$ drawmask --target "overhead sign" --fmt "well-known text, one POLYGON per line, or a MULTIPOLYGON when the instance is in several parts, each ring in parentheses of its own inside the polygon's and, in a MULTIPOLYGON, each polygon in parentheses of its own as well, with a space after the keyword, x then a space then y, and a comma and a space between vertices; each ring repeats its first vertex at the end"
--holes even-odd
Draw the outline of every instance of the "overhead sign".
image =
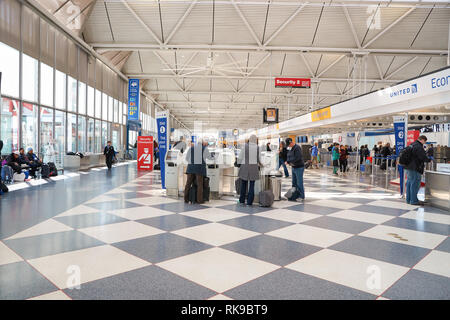
MULTIPOLYGON (((400 153, 405 147, 405 130, 406 132, 405 124, 405 120, 406 120, 404 116, 394 116, 393 119, 395 139, 395 143, 396 155, 400 155, 400 153)), ((404 179, 403 166, 399 165, 398 168, 399 175, 400 179, 400 194, 403 194, 404 184, 404 179)))
POLYGON ((311 119, 313 122, 331 118, 331 109, 330 107, 326 107, 319 110, 317 110, 311 113, 311 119))
POLYGON ((140 92, 139 79, 129 79, 128 98, 128 120, 139 121, 139 96, 140 92))
POLYGON ((416 141, 418 138, 420 134, 420 131, 418 130, 409 130, 408 132, 407 141, 407 145, 409 145, 416 141))
POLYGON ((263 123, 271 123, 278 122, 278 109, 276 108, 268 108, 263 110, 263 123))
POLYGON ((168 127, 168 120, 169 116, 167 112, 163 111, 164 112, 158 112, 156 116, 158 132, 159 161, 160 165, 161 177, 162 188, 165 189, 165 156, 167 151, 168 145, 167 133, 168 127))
POLYGON ((304 88, 310 88, 311 86, 311 79, 309 78, 275 78, 275 87, 283 87, 304 88))
POLYGON ((138 136, 137 147, 138 156, 137 161, 137 166, 138 170, 152 170, 153 168, 153 137, 151 136, 138 136))

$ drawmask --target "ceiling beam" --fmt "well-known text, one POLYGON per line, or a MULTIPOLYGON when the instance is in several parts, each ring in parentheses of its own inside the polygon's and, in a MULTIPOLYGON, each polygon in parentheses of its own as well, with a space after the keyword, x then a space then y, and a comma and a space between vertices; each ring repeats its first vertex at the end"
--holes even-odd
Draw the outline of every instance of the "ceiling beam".
POLYGON ((244 23, 258 45, 260 47, 262 47, 262 44, 258 37, 251 26, 250 25, 248 21, 245 17, 236 3, 235 0, 231 0, 231 2, 241 19, 244 23))
MULTIPOLYGON (((121 2, 133 16, 144 28, 159 44, 159 45, 163 45, 162 41, 159 38, 151 29, 138 15, 134 10, 134 9, 130 7, 130 5, 125 1, 127 0, 120 0, 121 2)), ((131 51, 129 50, 128 50, 126 51, 131 51)))
POLYGON ((357 45, 358 49, 361 49, 361 44, 359 40, 355 29, 348 11, 347 7, 344 6, 342 7, 347 21, 349 25, 352 32, 353 38, 354 36, 355 44, 357 45))
POLYGON ((226 52, 277 52, 291 54, 298 54, 299 52, 320 53, 332 53, 341 54, 346 53, 350 54, 357 53, 368 53, 380 55, 412 55, 443 56, 447 54, 447 50, 437 49, 416 49, 370 48, 364 47, 361 49, 355 48, 317 47, 306 46, 302 47, 298 46, 271 46, 261 47, 254 45, 234 45, 230 44, 222 45, 194 44, 176 44, 160 45, 141 42, 142 43, 128 43, 106 42, 94 42, 89 44, 99 52, 124 50, 122 51, 157 50, 166 50, 189 51, 194 52, 198 51, 217 52, 225 51, 226 52))
POLYGON ((413 58, 409 60, 405 63, 399 67, 395 70, 385 77, 385 79, 389 79, 394 75, 400 71, 413 62, 417 59, 417 57, 413 57, 413 58))
POLYGON ((331 68, 336 64, 342 60, 342 59, 346 57, 346 55, 343 55, 339 57, 329 65, 316 76, 316 78, 319 78, 331 68))
MULTIPOLYGON (((250 96, 259 95, 263 95, 282 96, 286 97, 291 96, 305 97, 309 97, 312 95, 309 93, 295 93, 289 94, 291 93, 261 92, 244 92, 240 91, 239 94, 242 95, 252 95, 250 96)), ((218 95, 228 95, 235 94, 235 92, 227 91, 189 91, 185 90, 183 93, 199 95, 211 95, 209 94, 218 95)), ((181 94, 182 92, 174 90, 161 90, 157 91, 151 90, 146 90, 147 93, 152 94, 181 94)), ((340 94, 330 93, 315 93, 315 96, 317 96, 340 97, 340 94)))
MULTIPOLYGON (((176 75, 178 76, 164 74, 139 73, 141 74, 126 74, 130 78, 145 79, 168 78, 188 78, 211 79, 236 79, 265 80, 274 80, 276 76, 255 76, 247 77, 231 76, 209 75, 176 75)), ((350 80, 347 78, 311 78, 311 82, 319 82, 323 81, 336 82, 347 82, 350 80)), ((398 83, 398 80, 391 80, 369 79, 364 80, 368 82, 387 83, 393 84, 398 83)), ((293 75, 289 76, 287 75, 284 77, 298 77, 301 75, 293 75)), ((363 80, 365 79, 354 79, 357 80, 363 80)))
POLYGON ((412 7, 406 12, 394 21, 380 32, 368 42, 363 46, 364 49, 371 45, 374 42, 384 34, 410 14, 412 12, 417 9, 415 8, 417 7, 412 7))
POLYGON ((264 44, 264 46, 266 46, 283 30, 302 10, 308 3, 304 3, 296 9, 296 11, 279 27, 270 37, 264 44))
POLYGON ((169 35, 165 40, 164 44, 167 45, 171 39, 175 34, 178 30, 179 28, 186 18, 190 13, 198 1, 199 0, 194 0, 190 5, 181 18, 180 18, 175 26, 169 35))

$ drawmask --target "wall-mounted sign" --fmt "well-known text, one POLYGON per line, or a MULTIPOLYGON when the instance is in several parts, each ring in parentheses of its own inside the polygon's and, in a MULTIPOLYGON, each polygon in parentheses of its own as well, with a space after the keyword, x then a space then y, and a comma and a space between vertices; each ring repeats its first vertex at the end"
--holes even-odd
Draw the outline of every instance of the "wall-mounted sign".
POLYGON ((139 121, 139 97, 140 93, 139 84, 139 79, 129 79, 128 98, 128 120, 139 121))
POLYGON ((275 78, 275 87, 283 87, 304 88, 310 88, 311 86, 311 79, 307 78, 275 78))
POLYGON ((139 136, 138 138, 137 145, 138 157, 137 166, 138 170, 152 170, 153 168, 153 137, 151 136, 139 136))
POLYGON ((266 108, 268 109, 263 109, 263 123, 274 123, 278 122, 278 109, 276 108, 266 108))
POLYGON ((311 119, 313 122, 331 118, 331 109, 330 107, 326 107, 319 110, 317 110, 311 113, 311 119))

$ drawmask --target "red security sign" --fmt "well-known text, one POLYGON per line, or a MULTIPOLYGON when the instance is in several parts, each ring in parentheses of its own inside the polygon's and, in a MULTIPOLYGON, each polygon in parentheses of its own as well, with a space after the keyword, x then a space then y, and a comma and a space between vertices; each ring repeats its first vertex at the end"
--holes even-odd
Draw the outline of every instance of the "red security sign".
POLYGON ((408 130, 407 143, 407 145, 409 145, 416 141, 418 138, 420 134, 420 131, 418 130, 408 130))
POLYGON ((309 78, 275 78, 275 87, 283 87, 304 88, 310 88, 311 86, 311 79, 309 78))
POLYGON ((140 136, 138 137, 137 146, 138 155, 137 162, 137 166, 138 170, 153 170, 153 137, 151 136, 140 136))

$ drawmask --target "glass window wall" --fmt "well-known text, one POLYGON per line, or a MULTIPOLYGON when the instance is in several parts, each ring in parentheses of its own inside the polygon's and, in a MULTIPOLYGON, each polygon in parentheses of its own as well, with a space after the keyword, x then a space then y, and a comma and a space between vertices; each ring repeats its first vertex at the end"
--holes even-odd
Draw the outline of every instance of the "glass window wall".
POLYGON ((53 106, 53 68, 43 63, 41 63, 41 70, 40 93, 40 100, 41 104, 48 106, 53 106))
POLYGON ((5 95, 13 97, 19 97, 19 74, 20 76, 19 67, 19 51, 7 45, 0 42, 0 71, 2 75, 1 91, 2 95, 5 95))
POLYGON ((40 111, 40 156, 45 163, 51 162, 56 163, 55 153, 53 146, 53 109, 49 108, 44 108, 42 107, 40 111))
POLYGON ((18 151, 19 147, 19 112, 20 102, 16 100, 12 100, 7 98, 2 98, 0 121, 1 119, 0 132, 0 137, 4 144, 2 151, 2 154, 8 154, 15 151, 18 151))
POLYGON ((23 99, 29 101, 34 102, 38 102, 38 60, 35 59, 23 53, 22 58, 23 67, 22 80, 22 93, 23 99))
POLYGON ((69 113, 67 116, 67 151, 73 152, 77 152, 76 144, 77 134, 77 125, 76 121, 78 117, 74 114, 69 113))
POLYGON ((21 127, 22 131, 22 139, 23 143, 21 147, 23 147, 26 151, 29 147, 38 152, 37 148, 38 142, 38 132, 37 128, 38 112, 38 107, 32 104, 24 102, 22 110, 22 123, 21 127))

